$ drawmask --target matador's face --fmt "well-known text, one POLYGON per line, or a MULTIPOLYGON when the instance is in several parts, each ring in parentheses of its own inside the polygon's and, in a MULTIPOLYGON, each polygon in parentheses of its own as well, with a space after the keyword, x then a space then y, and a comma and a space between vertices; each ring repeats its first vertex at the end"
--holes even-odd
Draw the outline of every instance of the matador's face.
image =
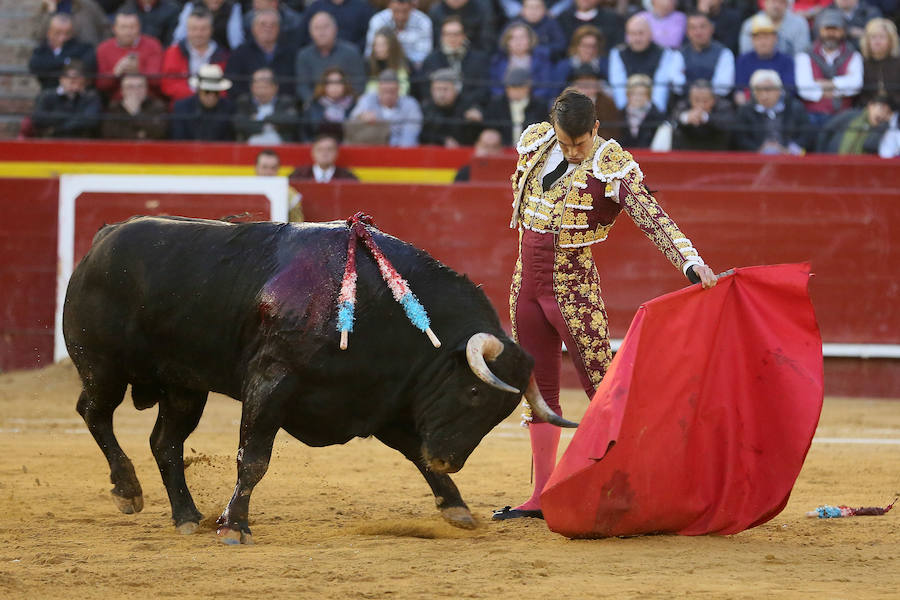
POLYGON ((595 121, 592 130, 574 138, 564 131, 558 125, 554 124, 555 132, 562 151, 567 162, 574 164, 579 164, 587 159, 593 147, 594 140, 597 134, 599 122, 595 121))

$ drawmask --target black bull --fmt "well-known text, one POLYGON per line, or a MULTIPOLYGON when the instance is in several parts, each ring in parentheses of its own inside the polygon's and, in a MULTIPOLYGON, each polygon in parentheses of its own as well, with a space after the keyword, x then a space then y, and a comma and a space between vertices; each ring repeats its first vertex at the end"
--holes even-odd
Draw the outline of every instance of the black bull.
POLYGON ((62 324, 67 347, 84 386, 76 407, 110 464, 113 499, 125 514, 143 509, 142 490, 131 462, 118 444, 112 429, 112 416, 131 383, 134 405, 141 410, 159 404, 159 414, 149 441, 170 500, 174 523, 183 534, 193 532, 201 519, 184 478, 183 445, 202 415, 209 390, 224 394, 243 402, 235 493, 218 521, 223 541, 251 541, 248 520, 250 494, 267 470, 275 436, 280 428, 311 447, 343 443, 355 437, 374 436, 412 461, 424 476, 445 519, 459 527, 473 527, 475 522, 448 473, 458 471, 485 434, 515 409, 524 388, 534 410, 553 419, 529 378, 533 360, 503 332, 495 312, 480 289, 424 252, 373 229, 376 242, 423 303, 443 344, 438 350, 407 319, 401 306, 395 302, 370 255, 358 246, 356 322, 348 350, 340 351, 335 305, 347 254, 348 228, 343 222, 300 225, 265 223, 236 224, 180 218, 142 217, 102 228, 69 282, 62 324))

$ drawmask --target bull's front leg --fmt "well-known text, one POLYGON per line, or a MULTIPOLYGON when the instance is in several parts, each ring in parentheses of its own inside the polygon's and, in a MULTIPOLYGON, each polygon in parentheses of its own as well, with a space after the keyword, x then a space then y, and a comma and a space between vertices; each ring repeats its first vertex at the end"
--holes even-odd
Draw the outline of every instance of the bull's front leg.
POLYGON ((436 505, 444 519, 452 525, 466 529, 475 529, 477 525, 461 496, 457 487, 448 475, 434 472, 430 470, 421 454, 422 439, 412 430, 398 426, 394 426, 380 430, 374 436, 390 447, 399 451, 418 468, 433 491, 436 505))
POLYGON ((262 373, 251 376, 242 394, 243 401, 239 448, 237 454, 237 481, 233 495, 221 516, 217 520, 217 534, 222 542, 228 544, 253 544, 249 523, 249 502, 252 491, 267 471, 276 435, 283 421, 285 402, 295 388, 290 378, 284 376, 278 367, 271 366, 262 373))

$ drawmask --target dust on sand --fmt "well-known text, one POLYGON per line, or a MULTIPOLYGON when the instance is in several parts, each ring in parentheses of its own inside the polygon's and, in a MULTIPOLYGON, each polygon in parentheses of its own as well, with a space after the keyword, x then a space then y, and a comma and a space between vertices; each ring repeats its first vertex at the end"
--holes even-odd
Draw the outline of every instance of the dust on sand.
MULTIPOLYGON (((186 442, 187 477, 198 507, 207 516, 194 536, 179 536, 170 522, 169 505, 147 442, 157 410, 135 411, 128 398, 116 413, 115 430, 124 449, 131 456, 145 493, 145 511, 134 516, 118 513, 109 497, 108 465, 74 409, 80 385, 70 363, 30 372, 0 374, 0 598, 201 598, 227 594, 247 598, 593 598, 597 597, 814 598, 897 598, 900 582, 900 509, 885 516, 819 521, 803 515, 820 504, 874 505, 889 502, 900 490, 900 402, 828 399, 815 442, 785 512, 757 529, 726 537, 647 536, 638 538, 571 541, 549 531, 541 520, 492 521, 490 510, 525 498, 530 489, 528 439, 514 414, 491 433, 454 478, 481 525, 475 531, 458 530, 442 522, 423 478, 401 455, 370 438, 324 449, 308 448, 285 434, 279 434, 269 471, 254 492, 250 515, 256 546, 229 547, 216 542, 213 522, 231 495, 235 478, 234 457, 238 438, 239 404, 225 397, 212 397, 198 429, 186 442), (883 439, 883 443, 849 443, 848 438, 883 439)), ((568 392, 563 399, 569 417, 582 414, 587 403, 580 393, 568 392)))

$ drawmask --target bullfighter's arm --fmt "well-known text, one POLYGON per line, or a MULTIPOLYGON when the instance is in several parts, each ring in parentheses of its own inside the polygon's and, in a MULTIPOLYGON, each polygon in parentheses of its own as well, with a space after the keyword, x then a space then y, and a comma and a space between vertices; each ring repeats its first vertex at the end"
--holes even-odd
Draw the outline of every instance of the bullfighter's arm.
POLYGON ((623 209, 634 222, 669 260, 687 276, 692 283, 702 282, 704 287, 715 285, 715 275, 706 265, 690 241, 680 230, 676 224, 659 205, 640 180, 640 171, 632 170, 619 181, 618 198, 623 209))

